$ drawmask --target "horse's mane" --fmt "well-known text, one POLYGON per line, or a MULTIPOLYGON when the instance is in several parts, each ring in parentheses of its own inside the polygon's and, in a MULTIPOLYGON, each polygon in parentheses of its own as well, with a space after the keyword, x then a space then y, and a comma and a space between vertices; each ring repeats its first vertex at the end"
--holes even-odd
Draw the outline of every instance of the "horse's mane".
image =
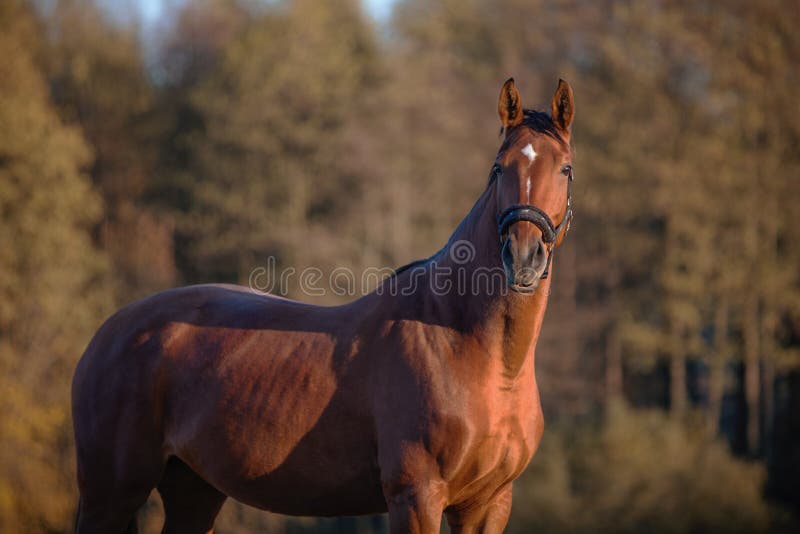
POLYGON ((523 120, 521 124, 537 132, 548 136, 566 145, 568 144, 562 135, 560 131, 549 114, 539 111, 531 109, 525 109, 523 112, 523 120))
POLYGON ((416 267, 421 266, 431 261, 439 252, 438 252, 427 258, 418 259, 401 266, 394 270, 393 274, 390 277, 390 279, 398 276, 404 272, 412 269, 416 267))

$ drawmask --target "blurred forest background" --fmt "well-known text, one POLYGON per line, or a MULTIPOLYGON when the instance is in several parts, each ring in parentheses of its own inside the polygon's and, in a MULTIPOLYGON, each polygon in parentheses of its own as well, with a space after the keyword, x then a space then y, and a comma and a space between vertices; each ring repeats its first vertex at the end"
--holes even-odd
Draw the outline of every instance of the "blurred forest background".
MULTIPOLYGON (((575 227, 555 260, 554 290, 537 356, 537 369, 548 426, 539 453, 516 487, 510 532, 797 531, 800 496, 800 50, 796 0, 661 1, 559 0, 398 0, 387 18, 376 22, 358 1, 167 1, 158 21, 145 26, 128 0, 1 1, 0 7, 0 531, 46 533, 70 531, 76 502, 69 400, 72 369, 94 331, 110 312, 140 296, 175 285, 214 281, 247 283, 250 272, 274 255, 281 266, 360 269, 402 264, 438 250, 481 192, 499 142, 496 100, 501 82, 513 74, 528 107, 546 109, 559 76, 570 81, 576 93, 575 227)), ((382 532, 383 518, 293 519, 259 512, 228 501, 218 523, 218 532, 382 532)), ((149 532, 158 531, 159 503, 154 497, 141 516, 149 532)), ((331 295, 306 301, 336 303, 331 295)))

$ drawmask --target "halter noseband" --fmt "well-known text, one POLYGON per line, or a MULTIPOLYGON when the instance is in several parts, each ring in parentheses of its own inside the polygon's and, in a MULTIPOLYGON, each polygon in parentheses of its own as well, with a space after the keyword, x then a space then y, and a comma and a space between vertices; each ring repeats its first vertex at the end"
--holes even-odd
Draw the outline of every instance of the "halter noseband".
MULTIPOLYGON (((549 269, 553 254, 553 246, 563 233, 565 237, 569 230, 573 216, 571 204, 571 186, 573 179, 571 168, 568 178, 567 203, 566 212, 560 224, 556 227, 549 216, 541 209, 531 204, 519 204, 510 206, 501 212, 497 217, 498 231, 502 244, 509 229, 513 224, 523 221, 530 222, 539 228, 542 234, 542 240, 548 248, 548 256, 545 268, 540 278, 545 280, 549 274, 549 269)), ((495 165, 495 175, 499 176, 499 166, 495 165)))

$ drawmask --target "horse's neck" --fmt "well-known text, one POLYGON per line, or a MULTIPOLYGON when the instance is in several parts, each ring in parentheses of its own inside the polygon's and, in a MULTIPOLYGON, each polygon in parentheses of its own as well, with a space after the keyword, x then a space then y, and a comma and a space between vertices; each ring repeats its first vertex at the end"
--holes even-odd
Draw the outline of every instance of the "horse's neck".
POLYGON ((494 318, 494 323, 504 325, 502 336, 503 349, 502 351, 504 375, 506 379, 515 379, 529 362, 533 368, 535 351, 547 305, 550 286, 550 279, 541 280, 536 292, 532 295, 523 296, 515 293, 506 297, 507 307, 494 318))
MULTIPOLYGON (((503 377, 513 382, 526 368, 533 372, 534 354, 546 308, 550 289, 550 278, 541 280, 535 294, 523 295, 506 288, 503 280, 502 288, 495 286, 491 292, 467 290, 454 299, 446 295, 440 298, 449 299, 462 321, 464 335, 477 337, 482 346, 489 347, 492 353, 503 359, 503 377)), ((496 201, 493 187, 489 187, 456 230, 442 253, 439 263, 448 267, 455 278, 460 268, 467 271, 467 278, 476 269, 487 269, 496 273, 502 273, 502 267, 496 221, 496 201), (453 248, 468 242, 474 249, 474 260, 467 263, 458 263, 459 254, 453 248)), ((458 280, 453 279, 453 287, 458 287, 458 280)))

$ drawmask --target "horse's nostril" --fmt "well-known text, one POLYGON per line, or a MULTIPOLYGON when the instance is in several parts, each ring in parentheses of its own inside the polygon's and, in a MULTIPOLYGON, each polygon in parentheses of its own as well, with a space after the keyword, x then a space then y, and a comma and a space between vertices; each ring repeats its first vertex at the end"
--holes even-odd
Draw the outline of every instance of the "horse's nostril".
POLYGON ((519 267, 533 270, 537 270, 542 265, 546 262, 546 248, 541 240, 538 240, 531 244, 530 248, 523 251, 519 258, 519 267))
POLYGON ((546 259, 546 252, 544 244, 541 240, 537 240, 536 246, 534 248, 531 260, 533 265, 537 265, 546 259))
POLYGON ((536 273, 531 269, 526 268, 522 270, 517 274, 516 278, 516 282, 519 286, 528 287, 532 286, 536 280, 536 273))

